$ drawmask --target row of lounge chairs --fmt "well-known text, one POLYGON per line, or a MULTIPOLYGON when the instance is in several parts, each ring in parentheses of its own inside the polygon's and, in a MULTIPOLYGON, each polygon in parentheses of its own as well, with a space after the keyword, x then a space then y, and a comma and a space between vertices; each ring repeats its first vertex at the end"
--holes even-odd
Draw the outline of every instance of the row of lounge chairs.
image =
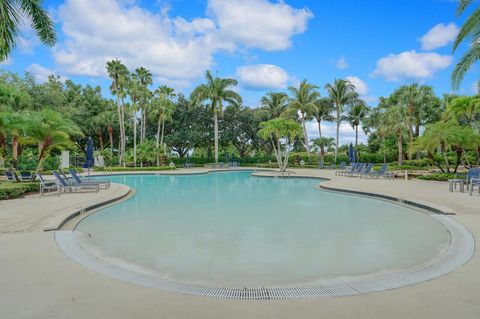
POLYGON ((55 180, 46 180, 42 174, 37 174, 40 181, 40 195, 43 196, 47 192, 52 191, 56 191, 59 195, 67 191, 72 192, 76 192, 79 190, 92 190, 96 192, 99 192, 102 186, 106 189, 110 187, 111 183, 110 180, 86 180, 79 175, 76 171, 71 169, 67 172, 70 174, 70 178, 63 170, 55 171, 51 171, 55 178, 55 180))
POLYGON ((452 193, 453 189, 457 187, 457 184, 459 187, 461 192, 464 192, 465 188, 468 190, 470 195, 472 195, 475 187, 477 187, 480 194, 480 167, 475 167, 477 168, 470 168, 467 172, 465 178, 456 178, 450 179, 448 180, 449 184, 449 189, 452 193))
POLYGON ((9 171, 6 171, 5 174, 6 176, 8 181, 15 182, 29 182, 34 181, 34 177, 32 173, 29 171, 22 171, 18 172, 21 174, 17 174, 17 172, 13 170, 9 171))
POLYGON ((337 170, 335 173, 336 176, 354 177, 367 178, 378 178, 393 179, 395 174, 388 172, 388 163, 383 164, 379 171, 375 171, 374 168, 375 164, 371 163, 352 163, 350 167, 343 169, 337 170))

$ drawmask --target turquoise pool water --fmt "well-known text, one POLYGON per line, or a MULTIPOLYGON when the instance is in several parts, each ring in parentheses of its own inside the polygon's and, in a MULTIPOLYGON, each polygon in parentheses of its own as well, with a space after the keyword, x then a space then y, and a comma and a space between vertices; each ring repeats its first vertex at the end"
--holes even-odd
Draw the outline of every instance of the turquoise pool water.
POLYGON ((429 216, 402 206, 379 200, 325 191, 314 188, 321 181, 312 179, 276 179, 252 177, 249 172, 219 172, 206 175, 170 176, 111 176, 113 182, 126 184, 136 189, 136 195, 128 200, 89 216, 80 222, 76 229, 77 241, 86 249, 98 257, 134 270, 185 283, 198 283, 236 287, 284 286, 396 271, 419 266, 442 254, 448 247, 450 235, 442 225, 429 216))

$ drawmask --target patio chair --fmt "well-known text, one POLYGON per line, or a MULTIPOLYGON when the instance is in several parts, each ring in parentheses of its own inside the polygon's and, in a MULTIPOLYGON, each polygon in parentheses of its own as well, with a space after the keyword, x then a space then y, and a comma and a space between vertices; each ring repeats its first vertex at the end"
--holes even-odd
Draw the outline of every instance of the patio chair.
POLYGON ((351 163, 351 165, 349 169, 341 170, 336 171, 335 174, 337 176, 344 176, 348 173, 353 173, 356 169, 358 165, 357 163, 351 163))
POLYGON ((358 176, 361 178, 363 176, 370 174, 374 166, 374 164, 372 163, 368 163, 370 164, 367 164, 364 170, 354 175, 353 176, 353 177, 358 176))
POLYGON ((29 171, 20 171, 20 175, 19 177, 22 182, 28 182, 32 181, 33 177, 32 173, 29 171))
POLYGON ((21 181, 15 171, 6 171, 5 174, 7 178, 8 181, 17 182, 21 182, 21 181))
POLYGON ((73 179, 73 185, 84 184, 95 184, 104 185, 107 190, 110 186, 112 181, 108 180, 96 180, 88 181, 82 180, 81 176, 74 170, 73 169, 69 169, 69 172, 73 179))
POLYGON ((343 176, 351 177, 352 176, 356 176, 354 175, 358 174, 363 171, 365 167, 365 163, 359 163, 356 167, 355 169, 350 172, 346 172, 343 176))
POLYGON ((478 188, 479 193, 480 195, 480 177, 475 177, 470 179, 470 187, 469 185, 470 190, 469 194, 471 197, 475 186, 479 187, 478 188))
POLYGON ((381 177, 388 178, 388 176, 386 175, 388 168, 388 164, 386 163, 384 163, 380 169, 381 170, 376 171, 372 171, 368 174, 365 174, 361 176, 367 178, 371 177, 373 178, 377 178, 381 177))
POLYGON ((346 168, 346 163, 345 162, 341 162, 339 165, 339 170, 345 170, 346 168))
POLYGON ((73 191, 77 191, 80 189, 93 189, 97 192, 98 192, 100 188, 99 184, 90 184, 82 183, 70 184, 61 176, 59 172, 55 171, 51 171, 57 180, 58 193, 59 197, 61 193, 67 190, 73 191))
POLYGON ((318 167, 318 169, 324 169, 325 168, 324 163, 323 161, 320 161, 318 167))
POLYGON ((480 178, 480 167, 476 167, 474 168, 470 168, 467 172, 465 180, 465 183, 467 187, 467 191, 468 190, 470 186, 470 182, 472 178, 480 178))
POLYGON ((53 190, 57 191, 58 189, 57 183, 54 181, 46 181, 42 174, 39 173, 35 175, 38 177, 38 178, 40 182, 39 194, 40 196, 44 196, 45 192, 48 191, 46 192, 53 190))

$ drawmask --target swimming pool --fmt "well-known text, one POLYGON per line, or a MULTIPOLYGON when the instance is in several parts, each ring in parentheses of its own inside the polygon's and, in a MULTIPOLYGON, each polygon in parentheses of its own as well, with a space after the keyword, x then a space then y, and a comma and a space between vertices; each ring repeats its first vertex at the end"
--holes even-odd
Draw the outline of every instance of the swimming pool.
POLYGON ((111 177, 113 182, 127 184, 137 191, 132 198, 91 215, 81 221, 74 231, 76 241, 89 253, 121 268, 163 280, 191 285, 205 285, 225 287, 295 287, 301 285, 339 283, 419 269, 440 258, 449 248, 451 234, 442 223, 428 215, 404 206, 376 199, 331 192, 318 189, 319 180, 302 178, 278 179, 252 177, 250 172, 220 172, 202 175, 140 175, 111 177))

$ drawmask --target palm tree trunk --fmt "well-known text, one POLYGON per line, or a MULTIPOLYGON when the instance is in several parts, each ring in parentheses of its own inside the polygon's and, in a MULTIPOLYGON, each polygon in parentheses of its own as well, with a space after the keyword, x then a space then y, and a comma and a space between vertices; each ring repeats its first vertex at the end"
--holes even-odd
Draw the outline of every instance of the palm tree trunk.
POLYGON ((19 147, 18 139, 18 135, 16 134, 14 134, 12 138, 12 151, 13 165, 16 169, 17 166, 18 152, 18 145, 19 147))
POLYGON ((110 146, 110 151, 113 155, 113 129, 111 125, 108 125, 108 128, 107 128, 109 136, 110 146))
POLYGON ((162 119, 161 121, 162 116, 160 115, 158 122, 156 138, 156 144, 157 162, 157 166, 161 165, 160 164, 159 151, 159 145, 160 133, 161 125, 162 119))
POLYGON ((36 169, 34 175, 35 176, 43 170, 43 167, 47 153, 51 145, 52 141, 52 139, 50 138, 46 138, 44 142, 39 144, 39 151, 37 168, 36 169))
POLYGON ((310 159, 310 155, 309 144, 308 136, 306 128, 305 118, 305 114, 303 112, 302 114, 302 121, 304 136, 305 146, 307 153, 308 158, 310 159))
MULTIPOLYGON (((121 147, 122 149, 123 134, 123 130, 121 113, 120 97, 119 99, 117 95, 117 108, 119 121, 120 137, 118 153, 119 166, 122 162, 122 152, 121 147)), ((114 89, 117 90, 117 88, 114 89)))
POLYGON ((397 144, 398 148, 398 164, 401 165, 403 164, 403 137, 401 132, 399 133, 398 134, 397 144))
MULTIPOLYGON (((339 132, 340 122, 341 121, 337 120, 336 127, 336 142, 335 155, 334 159, 335 165, 337 162, 338 153, 339 145, 339 132)), ((338 115, 339 117, 339 113, 337 113, 338 115)))
POLYGON ((215 163, 218 163, 218 151, 219 151, 218 147, 219 141, 218 122, 218 116, 217 111, 218 110, 214 109, 214 133, 215 151, 215 163))
POLYGON ((358 125, 355 125, 355 131, 356 135, 355 140, 355 148, 357 152, 358 150, 358 125))
MULTIPOLYGON (((409 145, 411 146, 413 143, 414 138, 414 134, 412 125, 409 125, 409 145)), ((408 151, 408 159, 411 160, 412 160, 413 154, 411 154, 411 151, 408 151)))
POLYGON ((101 151, 103 151, 104 148, 103 137, 101 130, 97 130, 97 136, 98 138, 101 151))
POLYGON ((165 117, 164 119, 163 117, 162 122, 161 136, 160 145, 164 146, 162 145, 164 145, 164 138, 165 122, 165 117))
POLYGON ((136 125, 137 127, 136 120, 135 116, 134 114, 133 121, 133 127, 134 151, 134 167, 136 167, 137 157, 137 140, 136 142, 137 136, 137 130, 136 125))
POLYGON ((321 125, 321 120, 317 120, 318 124, 319 138, 323 137, 322 136, 321 125))

